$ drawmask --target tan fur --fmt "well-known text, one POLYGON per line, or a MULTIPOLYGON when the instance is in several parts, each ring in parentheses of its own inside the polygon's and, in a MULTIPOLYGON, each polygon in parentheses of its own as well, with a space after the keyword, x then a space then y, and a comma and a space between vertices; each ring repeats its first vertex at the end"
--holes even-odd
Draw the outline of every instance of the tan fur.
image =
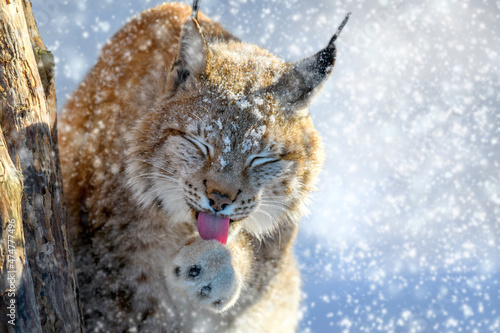
POLYGON ((81 297, 88 332, 137 330, 141 332, 230 332, 293 332, 297 326, 300 295, 300 279, 291 248, 306 199, 323 161, 320 139, 305 108, 308 97, 300 97, 296 111, 282 100, 286 87, 275 88, 277 82, 288 81, 305 96, 311 95, 293 73, 293 66, 260 48, 240 42, 201 13, 195 21, 188 6, 177 4, 163 4, 136 17, 120 30, 104 48, 97 63, 64 108, 59 127, 61 160, 81 297), (227 245, 201 239, 196 229, 196 212, 207 210, 207 193, 224 193, 233 203, 225 214, 232 219, 227 245), (203 274, 199 280, 186 278, 189 268, 199 264, 203 274), (210 281, 210 296, 200 296, 200 288, 210 281), (205 39, 197 39, 201 28, 205 39), (199 56, 192 50, 202 50, 199 56))

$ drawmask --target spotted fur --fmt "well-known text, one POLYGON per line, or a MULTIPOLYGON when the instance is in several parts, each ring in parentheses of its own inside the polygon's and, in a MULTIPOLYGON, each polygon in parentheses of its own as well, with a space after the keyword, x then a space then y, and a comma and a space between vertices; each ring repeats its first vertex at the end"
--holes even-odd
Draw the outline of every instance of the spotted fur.
POLYGON ((64 182, 85 324, 88 332, 127 331, 152 332, 292 332, 297 324, 300 280, 292 253, 292 246, 307 198, 323 161, 320 139, 308 114, 307 106, 329 76, 335 60, 335 48, 330 45, 331 61, 325 62, 316 55, 293 64, 287 63, 259 47, 243 43, 202 14, 191 16, 191 8, 180 4, 164 4, 139 15, 124 26, 103 49, 98 61, 64 108, 60 122, 60 145, 64 182), (231 219, 228 245, 200 239, 196 227, 196 217, 199 212, 216 213, 231 219), (227 199, 221 211, 214 211, 210 193, 227 199))

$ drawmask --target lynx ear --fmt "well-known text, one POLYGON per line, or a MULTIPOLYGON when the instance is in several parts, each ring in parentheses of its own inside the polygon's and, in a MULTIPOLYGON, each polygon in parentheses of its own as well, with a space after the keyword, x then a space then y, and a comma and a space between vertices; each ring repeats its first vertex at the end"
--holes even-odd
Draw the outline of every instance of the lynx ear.
POLYGON ((288 70, 281 76, 275 84, 268 88, 266 92, 270 92, 275 96, 286 112, 293 113, 307 108, 329 77, 335 64, 336 56, 336 52, 335 41, 350 17, 350 12, 345 18, 330 41, 327 47, 314 55, 301 60, 292 64, 288 70))
POLYGON ((205 72, 206 67, 207 53, 208 48, 199 24, 197 19, 198 9, 198 1, 194 0, 193 5, 192 15, 187 21, 182 30, 179 45, 177 57, 173 65, 170 73, 168 86, 169 90, 175 90, 179 87, 187 83, 190 79, 198 76, 205 72))

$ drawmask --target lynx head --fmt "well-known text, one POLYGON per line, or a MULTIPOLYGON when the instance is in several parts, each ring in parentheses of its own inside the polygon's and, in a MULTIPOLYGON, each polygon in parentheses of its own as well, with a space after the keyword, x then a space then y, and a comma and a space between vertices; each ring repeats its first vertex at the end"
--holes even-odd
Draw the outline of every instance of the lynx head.
POLYGON ((207 43, 197 21, 197 2, 195 1, 192 17, 187 20, 180 38, 177 57, 166 79, 166 83, 151 109, 146 112, 130 136, 127 169, 129 182, 135 197, 142 207, 159 210, 172 221, 195 223, 198 218, 198 229, 202 235, 203 225, 223 229, 205 237, 212 238, 224 238, 235 229, 241 228, 260 237, 270 232, 281 222, 298 222, 308 193, 311 189, 323 161, 323 154, 319 137, 308 114, 308 105, 328 78, 335 63, 336 51, 334 43, 337 33, 327 47, 316 54, 295 63, 287 63, 259 47, 238 42, 223 42, 207 43))

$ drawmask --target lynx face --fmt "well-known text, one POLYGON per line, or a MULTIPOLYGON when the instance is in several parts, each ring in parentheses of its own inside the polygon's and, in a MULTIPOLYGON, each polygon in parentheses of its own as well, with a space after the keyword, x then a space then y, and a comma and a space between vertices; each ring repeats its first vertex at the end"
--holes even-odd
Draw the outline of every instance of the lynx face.
POLYGON ((326 48, 314 55, 292 64, 286 63, 259 47, 234 41, 207 44, 196 17, 197 13, 193 10, 193 15, 185 24, 180 37, 177 56, 167 77, 157 79, 158 91, 151 95, 157 97, 151 108, 139 113, 144 115, 129 136, 127 175, 136 200, 144 207, 152 206, 161 210, 174 222, 185 222, 196 218, 201 237, 207 239, 219 239, 225 244, 229 230, 241 227, 259 237, 271 231, 279 221, 297 222, 303 212, 306 196, 313 187, 314 180, 322 164, 323 156, 318 136, 309 117, 307 107, 316 93, 320 90, 334 66, 336 53, 334 42, 342 26, 326 48))
POLYGON ((322 156, 319 138, 306 111, 287 109, 290 103, 283 103, 283 96, 288 97, 294 93, 269 88, 283 76, 290 66, 261 48, 240 43, 204 45, 207 49, 200 65, 192 58, 193 66, 203 68, 198 75, 189 74, 186 80, 169 89, 155 104, 149 114, 140 120, 129 141, 130 146, 129 183, 134 189, 138 201, 144 206, 154 206, 178 222, 184 222, 197 217, 202 212, 230 220, 230 229, 241 226, 256 236, 260 236, 272 230, 285 214, 288 221, 296 222, 301 213, 303 198, 312 187, 311 183, 322 163, 322 156))
POLYGON ((287 213, 293 213, 292 206, 309 189, 304 187, 305 178, 313 177, 320 164, 319 156, 312 154, 319 149, 319 140, 314 130, 304 130, 304 126, 309 125, 309 118, 287 117, 283 110, 273 103, 270 96, 253 98, 243 95, 238 99, 230 99, 228 92, 204 80, 193 90, 160 100, 152 113, 138 125, 130 140, 132 146, 141 144, 130 151, 132 163, 128 167, 130 183, 135 188, 136 198, 145 206, 154 205, 179 222, 183 222, 203 212, 229 218, 231 222, 243 221, 243 227, 257 235, 270 231, 281 216, 287 213))

